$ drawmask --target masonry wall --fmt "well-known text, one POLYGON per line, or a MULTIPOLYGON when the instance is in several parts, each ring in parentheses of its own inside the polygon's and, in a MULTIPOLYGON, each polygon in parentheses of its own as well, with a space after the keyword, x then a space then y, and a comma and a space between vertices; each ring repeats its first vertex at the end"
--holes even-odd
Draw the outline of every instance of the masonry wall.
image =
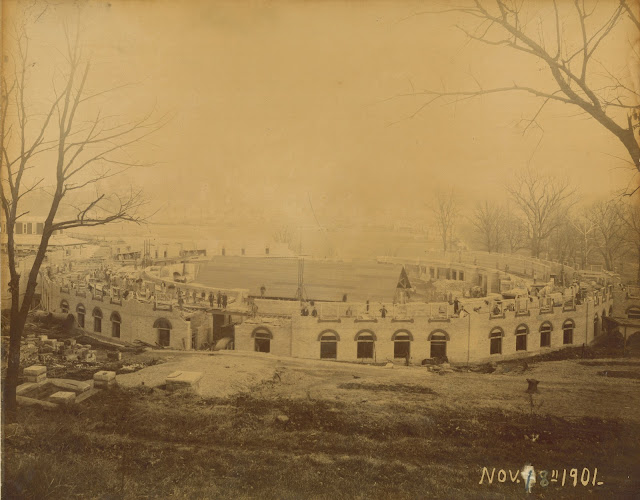
POLYGON ((270 354, 281 356, 291 356, 292 348, 292 322, 290 317, 274 318, 247 318, 242 323, 235 326, 235 350, 250 351, 255 351, 255 336, 256 332, 266 332, 272 336, 270 344, 270 354))
POLYGON ((100 334, 108 337, 112 335, 112 323, 110 319, 113 312, 117 312, 121 317, 120 330, 120 340, 131 342, 138 340, 152 344, 158 343, 158 330, 152 327, 157 319, 164 318, 170 321, 172 328, 170 335, 170 347, 176 349, 191 349, 190 323, 181 318, 178 312, 161 310, 153 311, 153 304, 147 304, 132 300, 123 300, 122 305, 112 304, 108 295, 101 300, 95 300, 88 291, 85 297, 76 295, 74 290, 64 292, 60 290, 60 286, 48 280, 43 281, 43 303, 48 311, 61 311, 61 303, 64 299, 69 305, 69 313, 77 319, 77 308, 80 303, 85 306, 85 330, 92 332, 94 327, 93 311, 97 306, 102 312, 102 330, 100 334))
POLYGON ((375 339, 374 358, 362 362, 405 362, 404 358, 394 360, 394 334, 407 333, 411 336, 410 359, 411 364, 419 364, 431 355, 431 338, 433 334, 444 333, 447 339, 446 353, 450 362, 457 364, 486 362, 525 357, 552 351, 565 347, 588 345, 594 340, 594 333, 601 330, 603 311, 607 314, 612 301, 608 299, 597 304, 592 300, 577 306, 572 311, 557 307, 550 313, 539 314, 537 310, 518 316, 512 311, 505 312, 504 317, 493 318, 487 313, 473 313, 469 316, 455 317, 442 321, 437 321, 424 317, 417 317, 410 320, 399 321, 389 317, 366 320, 354 318, 342 318, 331 320, 294 315, 290 318, 253 318, 236 327, 236 349, 253 351, 255 347, 253 333, 263 328, 272 333, 271 352, 280 355, 316 359, 320 359, 320 339, 324 333, 333 333, 338 337, 336 361, 357 361, 357 337, 360 332, 372 333, 375 339), (502 354, 490 354, 490 332, 496 327, 502 328, 502 354), (516 330, 521 324, 528 327, 526 350, 516 351, 516 330), (551 324, 550 347, 540 347, 540 326, 547 321, 551 324), (572 344, 564 345, 563 325, 568 319, 574 323, 572 344), (598 312, 598 324, 594 324, 595 313, 598 312))

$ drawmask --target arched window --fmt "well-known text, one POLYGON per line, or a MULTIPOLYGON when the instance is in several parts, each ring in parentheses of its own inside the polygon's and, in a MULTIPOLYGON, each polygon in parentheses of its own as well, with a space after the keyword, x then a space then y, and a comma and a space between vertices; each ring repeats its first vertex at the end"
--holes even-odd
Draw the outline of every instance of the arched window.
POLYGON ((121 318, 119 314, 120 313, 113 311, 110 317, 110 318, 112 326, 112 337, 120 338, 120 332, 121 318))
POLYGON ((410 355, 410 350, 411 342, 413 339, 412 335, 409 331, 405 330, 398 330, 393 334, 392 339, 394 343, 394 358, 399 359, 407 359, 410 355))
POLYGON ((527 339, 529 330, 526 324, 522 324, 517 327, 515 331, 516 339, 516 351, 527 351, 527 339))
POLYGON ((94 332, 99 333, 101 333, 101 327, 102 317, 103 317, 101 309, 97 307, 96 306, 93 310, 92 315, 94 319, 94 332))
POLYGON ((500 327, 496 327, 491 330, 489 335, 490 339, 490 354, 502 354, 502 339, 504 335, 503 331, 500 327))
POLYGON ((374 357, 375 335, 372 331, 368 330, 363 330, 356 335, 357 349, 357 359, 373 359, 374 357))
POLYGON ((68 313, 69 311, 69 306, 68 301, 63 299, 60 303, 60 308, 63 314, 64 313, 68 313))
POLYGON ((273 337, 273 336, 270 330, 264 327, 259 327, 254 329, 252 333, 252 337, 254 338, 254 351, 259 352, 270 353, 270 343, 273 337))
POLYGON ((551 347, 551 333, 553 329, 552 324, 547 321, 542 323, 539 330, 540 332, 540 347, 551 347))
POLYGON ((594 337, 599 335, 600 331, 599 330, 599 317, 597 311, 594 315, 593 324, 594 337))
POLYGON ((563 344, 567 345, 573 343, 573 335, 575 324, 573 320, 569 319, 564 322, 562 327, 563 331, 563 344))
POLYGON ((158 340, 157 341, 158 344, 165 347, 170 346, 170 332, 172 329, 172 325, 170 321, 164 318, 158 318, 154 323, 153 328, 157 329, 158 340))
POLYGON ((339 340, 339 336, 336 331, 330 330, 325 330, 319 335, 320 347, 320 359, 337 359, 337 344, 339 340))
POLYGON ((636 306, 630 306, 626 311, 626 312, 628 319, 640 319, 640 307, 636 306))
POLYGON ((84 305, 80 303, 79 303, 76 308, 77 318, 78 325, 82 328, 84 328, 85 324, 85 320, 86 310, 84 305))

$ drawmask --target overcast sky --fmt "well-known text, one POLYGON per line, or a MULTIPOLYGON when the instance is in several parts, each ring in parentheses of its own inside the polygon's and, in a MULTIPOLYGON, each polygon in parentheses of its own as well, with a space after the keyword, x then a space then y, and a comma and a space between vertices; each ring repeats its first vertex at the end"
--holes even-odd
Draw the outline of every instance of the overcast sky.
MULTIPOLYGON (((153 109, 172 118, 151 140, 133 151, 140 159, 158 161, 158 166, 129 173, 119 184, 138 183, 173 218, 214 214, 250 228, 276 218, 293 227, 428 217, 425 207, 436 190, 454 188, 457 196, 470 207, 479 199, 506 200, 504 186, 514 171, 528 165, 570 177, 590 199, 604 196, 630 182, 623 146, 603 128, 564 105, 550 105, 540 118, 545 136, 535 129, 524 135, 521 120, 535 113, 537 100, 517 94, 492 96, 453 105, 431 105, 413 116, 426 99, 421 96, 399 97, 425 89, 474 89, 479 81, 485 87, 516 83, 546 86, 547 75, 536 62, 507 51, 467 43, 451 15, 414 15, 426 8, 438 8, 436 2, 231 2, 125 1, 86 3, 81 13, 82 39, 93 61, 89 88, 98 89, 132 83, 105 102, 109 112, 131 118, 153 109)), ((33 58, 40 58, 32 77, 39 85, 40 98, 45 100, 53 61, 58 65, 63 21, 73 23, 73 9, 63 2, 50 6, 31 30, 33 58)), ((601 59, 624 74, 629 37, 622 29, 602 49, 601 59)), ((604 14, 617 2, 600 2, 604 14)))

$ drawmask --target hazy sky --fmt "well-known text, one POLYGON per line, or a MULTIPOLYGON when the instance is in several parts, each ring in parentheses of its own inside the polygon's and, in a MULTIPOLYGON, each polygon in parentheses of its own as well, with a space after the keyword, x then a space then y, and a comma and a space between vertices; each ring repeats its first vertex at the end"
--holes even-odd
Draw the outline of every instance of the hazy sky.
MULTIPOLYGON (((519 94, 492 96, 453 105, 431 105, 412 117, 426 99, 420 96, 396 97, 425 89, 474 89, 476 79, 486 87, 511 83, 545 85, 547 75, 534 61, 506 51, 467 43, 450 15, 413 15, 422 10, 439 7, 435 2, 267 2, 125 1, 85 3, 80 16, 83 41, 92 58, 91 88, 95 90, 132 82, 104 104, 110 113, 134 118, 154 108, 158 115, 169 114, 172 120, 151 139, 133 152, 139 159, 159 161, 158 166, 133 172, 117 182, 140 184, 174 218, 212 214, 240 224, 263 225, 263 221, 279 218, 292 227, 427 217, 426 205, 436 190, 452 188, 469 207, 479 199, 506 200, 503 184, 529 161, 537 168, 571 177, 588 197, 599 197, 623 186, 631 179, 623 161, 627 152, 615 138, 589 119, 568 116, 576 112, 564 105, 550 105, 543 114, 544 139, 536 129, 524 135, 521 120, 535 112, 537 101, 519 94)), ((75 10, 64 2, 51 5, 31 29, 33 57, 43 61, 33 70, 42 100, 46 99, 52 61, 62 61, 56 48, 62 41, 62 22, 74 23, 75 10)), ((624 74, 628 47, 626 34, 621 32, 602 48, 601 58, 624 74)), ((618 2, 600 2, 604 13, 618 2)), ((559 1, 566 9, 574 3, 559 1)))

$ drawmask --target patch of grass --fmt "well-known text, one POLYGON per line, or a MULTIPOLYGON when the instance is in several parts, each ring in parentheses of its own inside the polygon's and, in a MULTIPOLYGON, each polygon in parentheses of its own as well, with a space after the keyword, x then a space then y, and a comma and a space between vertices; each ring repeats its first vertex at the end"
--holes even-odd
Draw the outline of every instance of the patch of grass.
POLYGON ((584 361, 578 362, 579 365, 588 366, 631 366, 640 367, 640 361, 625 361, 609 360, 607 361, 584 361))
MULTIPOLYGON (((516 485, 495 484, 485 489, 477 489, 482 467, 519 468, 530 462, 538 468, 597 467, 607 487, 592 492, 621 498, 640 488, 634 473, 638 458, 637 437, 640 425, 623 421, 588 418, 568 420, 552 416, 497 410, 454 410, 409 402, 368 405, 336 401, 240 395, 229 398, 203 399, 189 392, 171 393, 149 388, 116 389, 99 393, 82 404, 45 413, 33 408, 20 408, 20 422, 5 433, 4 487, 8 498, 106 498, 107 491, 111 498, 332 498, 505 498, 522 493, 516 485)), ((556 489, 553 498, 573 498, 578 491, 556 489)), ((589 496, 589 492, 581 489, 580 496, 589 496)))
POLYGON ((344 383, 337 385, 340 389, 373 391, 376 392, 385 391, 397 393, 416 394, 429 394, 434 395, 437 393, 430 388, 421 386, 397 383, 395 384, 380 384, 351 382, 349 383, 344 383))
POLYGON ((617 371, 609 370, 601 371, 597 374, 604 377, 619 378, 640 379, 640 372, 636 371, 625 371, 621 370, 617 371))

